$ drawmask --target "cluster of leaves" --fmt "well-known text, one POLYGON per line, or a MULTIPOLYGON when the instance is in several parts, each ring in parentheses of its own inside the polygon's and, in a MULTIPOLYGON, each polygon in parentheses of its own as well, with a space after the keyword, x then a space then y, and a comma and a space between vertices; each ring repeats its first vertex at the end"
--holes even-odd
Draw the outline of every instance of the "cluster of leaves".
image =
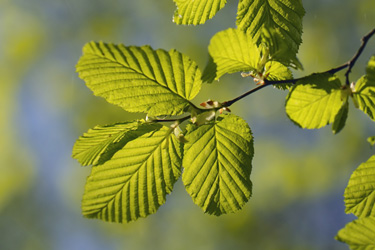
POLYGON ((347 224, 344 229, 341 229, 335 238, 350 245, 352 249, 372 249, 375 245, 375 205, 374 207, 375 199, 375 180, 374 176, 375 170, 375 156, 373 156, 366 162, 361 164, 353 173, 344 194, 344 197, 347 213, 352 213, 359 218, 347 224))
MULTIPOLYGON (((208 64, 202 73, 195 62, 185 55, 175 50, 166 51, 161 49, 155 50, 148 46, 129 46, 92 42, 84 45, 83 54, 77 65, 78 74, 95 95, 103 97, 110 103, 120 106, 126 111, 147 113, 146 119, 94 127, 78 139, 73 149, 73 155, 83 166, 92 165, 92 171, 87 180, 82 204, 83 216, 116 222, 129 222, 156 212, 173 188, 174 183, 181 177, 186 189, 195 203, 207 213, 217 215, 234 212, 242 208, 250 198, 252 190, 250 177, 254 152, 252 131, 249 126, 242 118, 230 113, 229 106, 251 93, 269 85, 289 90, 285 106, 288 117, 301 128, 316 129, 332 124, 333 134, 343 130, 348 114, 350 97, 356 106, 375 121, 375 56, 370 59, 366 74, 355 83, 349 84, 348 75, 356 60, 332 70, 293 80, 290 68, 303 69, 296 55, 302 39, 302 19, 305 13, 301 0, 239 0, 236 27, 221 31, 212 37, 208 48, 209 54, 208 64), (252 76, 259 86, 239 97, 227 102, 208 101, 202 104, 203 108, 195 106, 192 101, 204 83, 210 83, 224 75, 241 72, 243 77, 252 76), (335 73, 348 67, 347 81, 343 85, 335 73)), ((364 166, 360 166, 353 175, 346 192, 347 212, 354 212, 361 218, 339 233, 337 239, 350 243, 347 237, 365 223, 375 223, 373 206, 375 181, 372 175, 375 159, 371 158, 364 166)), ((225 0, 174 0, 177 6, 173 21, 179 24, 202 24, 227 4, 225 0)))
POLYGON ((375 122, 375 55, 370 60, 367 67, 367 74, 363 76, 355 83, 348 85, 342 85, 338 77, 328 72, 317 74, 302 78, 292 87, 286 101, 286 111, 289 118, 302 128, 311 129, 318 129, 328 124, 332 124, 332 129, 333 133, 338 133, 344 126, 348 116, 349 104, 349 98, 350 96, 355 106, 364 112, 375 122))
MULTIPOLYGON (((218 33, 213 37, 209 46, 210 59, 203 75, 195 62, 185 55, 177 51, 154 50, 149 46, 128 46, 91 42, 84 46, 83 55, 76 66, 79 75, 95 95, 103 97, 110 103, 117 105, 130 112, 142 112, 147 114, 147 119, 95 127, 79 138, 73 148, 73 156, 83 165, 92 165, 92 171, 87 180, 82 205, 83 214, 87 217, 119 222, 126 222, 155 213, 159 206, 163 204, 178 178, 182 175, 182 180, 193 201, 207 213, 217 215, 234 212, 242 208, 251 196, 252 184, 250 180, 251 164, 254 152, 252 131, 244 119, 232 114, 216 114, 229 110, 225 104, 214 101, 204 103, 205 108, 198 108, 191 101, 200 91, 202 83, 218 79, 223 75, 238 72, 249 72, 262 83, 266 80, 285 80, 293 78, 288 66, 295 66, 297 62, 296 53, 301 40, 303 8, 301 2, 288 0, 286 5, 279 1, 260 2, 242 1, 239 9, 237 29, 229 29, 218 33), (295 54, 285 49, 290 47, 296 48, 295 54), (258 21, 253 19, 256 10, 258 21), (278 44, 277 50, 273 44, 278 44), (170 125, 160 125, 164 122, 170 125)), ((202 20, 204 14, 199 13, 203 1, 176 1, 184 20, 202 20), (200 7, 192 14, 191 10, 197 8, 189 4, 198 4, 200 7)), ((224 1, 214 1, 221 6, 224 1)))
POLYGON ((185 169, 182 178, 187 190, 195 202, 207 212, 213 214, 232 212, 240 209, 249 198, 251 193, 251 183, 249 178, 253 153, 253 140, 249 126, 240 118, 234 115, 221 115, 214 119, 215 115, 206 115, 216 111, 198 109, 189 101, 199 92, 201 85, 201 74, 195 63, 184 55, 176 51, 152 50, 149 46, 137 47, 129 47, 100 43, 90 43, 84 47, 84 54, 77 66, 78 71, 94 94, 105 97, 107 101, 119 105, 128 111, 148 113, 149 119, 96 127, 80 137, 73 149, 73 156, 83 165, 93 165, 92 172, 87 181, 82 207, 84 216, 119 222, 132 221, 156 212, 157 208, 165 202, 166 194, 171 192, 174 184, 180 176, 183 164, 185 169), (196 122, 187 125, 183 134, 179 124, 188 118, 175 119, 170 126, 164 126, 150 116, 174 116, 186 113, 196 122))
MULTIPOLYGON (((353 249, 372 249, 375 245, 375 159, 375 154, 366 162, 361 164, 353 173, 345 190, 344 199, 346 208, 345 212, 355 214, 358 218, 358 219, 346 225, 346 227, 338 232, 336 239, 340 241, 345 242, 353 249)), ((355 105, 366 113, 373 120, 375 120, 375 55, 370 60, 367 67, 366 74, 359 79, 356 83, 352 85, 351 89, 353 100, 355 105)), ((369 141, 373 146, 374 137, 370 137, 369 141)))

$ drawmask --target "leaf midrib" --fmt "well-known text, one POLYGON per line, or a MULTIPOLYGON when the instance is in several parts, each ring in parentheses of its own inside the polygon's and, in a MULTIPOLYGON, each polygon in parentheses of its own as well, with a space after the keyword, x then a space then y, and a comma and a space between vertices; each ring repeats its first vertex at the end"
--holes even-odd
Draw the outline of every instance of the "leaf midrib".
MULTIPOLYGON (((114 63, 124 67, 125 68, 130 71, 133 71, 130 73, 135 73, 145 77, 146 79, 144 80, 148 80, 151 81, 155 83, 159 86, 163 88, 168 90, 177 95, 185 100, 190 103, 188 99, 182 96, 181 95, 170 88, 169 89, 168 85, 165 86, 161 84, 155 79, 151 78, 142 72, 132 68, 128 65, 125 65, 125 64, 114 59, 109 58, 104 55, 102 55, 90 52, 91 53, 86 52, 85 54, 88 55, 93 56, 110 61, 112 63, 114 63)), ((151 65, 152 71, 154 74, 154 69, 151 65)), ((164 70, 163 73, 163 78, 165 78, 164 70)), ((139 63, 137 56, 136 58, 138 63, 139 63)), ((112 56, 115 58, 115 57, 113 54, 112 56)), ((170 56, 169 52, 168 55, 170 56)), ((150 62, 149 62, 150 64, 152 63, 150 62)))
POLYGON ((155 151, 163 144, 166 139, 169 139, 170 133, 167 133, 166 135, 158 145, 156 146, 154 150, 152 150, 148 157, 143 161, 134 173, 134 174, 130 175, 132 176, 124 182, 119 189, 119 191, 111 195, 113 197, 106 202, 102 208, 98 209, 98 210, 95 214, 101 213, 103 209, 108 208, 109 203, 111 203, 115 198, 118 194, 123 192, 126 185, 129 185, 130 181, 132 180, 134 176, 138 175, 139 171, 140 168, 144 167, 150 157, 154 155, 155 151))

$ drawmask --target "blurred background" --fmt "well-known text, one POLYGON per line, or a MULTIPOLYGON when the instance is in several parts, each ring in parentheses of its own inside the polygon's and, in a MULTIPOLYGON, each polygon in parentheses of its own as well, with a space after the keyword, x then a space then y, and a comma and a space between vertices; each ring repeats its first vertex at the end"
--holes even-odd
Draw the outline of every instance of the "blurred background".
MULTIPOLYGON (((191 200, 180 181, 176 183, 174 191, 155 215, 124 225, 86 219, 81 215, 80 204, 86 178, 90 171, 90 167, 81 167, 71 156, 71 149, 76 139, 91 127, 145 117, 141 114, 130 114, 92 94, 75 72, 75 65, 80 56, 83 45, 91 40, 138 45, 150 44, 153 48, 176 49, 190 56, 203 69, 207 60, 207 48, 210 38, 218 31, 235 26, 237 1, 230 1, 213 19, 198 27, 177 26, 171 22, 175 5, 172 0, 48 0, 0 0, 0 249, 53 249, 60 250, 91 249, 147 249, 180 250, 189 249, 201 250, 232 249, 279 250, 348 249, 345 245, 333 239, 338 230, 355 217, 344 213, 343 193, 352 171, 362 162, 366 161, 374 152, 366 141, 367 137, 375 135, 374 123, 352 105, 346 127, 337 135, 333 135, 329 126, 319 130, 302 130, 291 123, 285 115, 284 102, 287 92, 268 87, 233 105, 232 112, 245 118, 252 129, 255 139, 255 154, 251 178, 254 185, 252 198, 241 212, 219 217, 204 214, 191 200)), ((303 42, 298 55, 306 70, 295 73, 295 77, 330 69, 349 60, 359 47, 361 37, 375 26, 375 2, 371 0, 320 0, 304 1, 305 10, 303 42)), ((204 86, 194 102, 198 104, 210 98, 221 101, 229 100, 254 87, 254 83, 236 74, 223 77, 219 82, 204 86)), ((373 37, 350 77, 353 82, 363 74, 367 61, 375 51, 375 39, 373 37)))

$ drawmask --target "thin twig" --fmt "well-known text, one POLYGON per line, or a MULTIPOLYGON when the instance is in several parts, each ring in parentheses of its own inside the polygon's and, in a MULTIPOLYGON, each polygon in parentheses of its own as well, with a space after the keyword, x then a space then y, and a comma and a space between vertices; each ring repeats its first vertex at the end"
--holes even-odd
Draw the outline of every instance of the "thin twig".
POLYGON ((348 67, 349 66, 349 62, 346 63, 340 66, 333 68, 332 69, 325 72, 322 73, 325 73, 332 74, 332 75, 348 67))
POLYGON ((267 86, 267 85, 263 84, 265 85, 260 85, 253 89, 232 100, 224 102, 222 104, 223 107, 228 107, 235 103, 236 102, 249 95, 267 86))
MULTIPOLYGON (((345 74, 346 78, 346 84, 349 85, 349 75, 358 58, 359 58, 371 37, 375 34, 375 29, 371 31, 361 39, 362 43, 360 47, 355 54, 351 60, 346 63, 334 68, 324 72, 316 73, 317 74, 324 74, 322 73, 334 74, 346 68, 348 68, 345 74)), ((270 85, 273 85, 289 83, 295 84, 299 81, 309 76, 304 76, 304 77, 292 79, 276 81, 269 81, 266 79, 264 79, 264 83, 237 97, 231 100, 222 103, 222 107, 228 107, 232 105, 238 101, 270 85)), ((156 119, 152 122, 173 122, 178 121, 181 123, 186 120, 190 118, 190 115, 185 117, 177 119, 156 119)), ((196 110, 202 110, 194 105, 195 104, 190 103, 196 110)))
POLYGON ((356 54, 353 57, 348 63, 348 68, 345 74, 346 78, 346 85, 350 85, 349 76, 350 73, 357 60, 363 51, 371 37, 375 34, 375 29, 374 29, 371 31, 361 39, 362 43, 356 54))

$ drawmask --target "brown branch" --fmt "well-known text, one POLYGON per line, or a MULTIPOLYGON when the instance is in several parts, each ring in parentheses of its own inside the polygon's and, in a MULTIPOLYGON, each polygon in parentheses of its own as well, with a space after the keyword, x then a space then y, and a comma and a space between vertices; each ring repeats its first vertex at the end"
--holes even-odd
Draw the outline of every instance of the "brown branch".
POLYGON ((348 63, 348 68, 345 74, 346 78, 346 85, 350 85, 349 76, 350 73, 358 58, 359 58, 371 37, 375 34, 375 29, 374 29, 371 31, 361 39, 362 43, 356 54, 353 57, 348 63))

